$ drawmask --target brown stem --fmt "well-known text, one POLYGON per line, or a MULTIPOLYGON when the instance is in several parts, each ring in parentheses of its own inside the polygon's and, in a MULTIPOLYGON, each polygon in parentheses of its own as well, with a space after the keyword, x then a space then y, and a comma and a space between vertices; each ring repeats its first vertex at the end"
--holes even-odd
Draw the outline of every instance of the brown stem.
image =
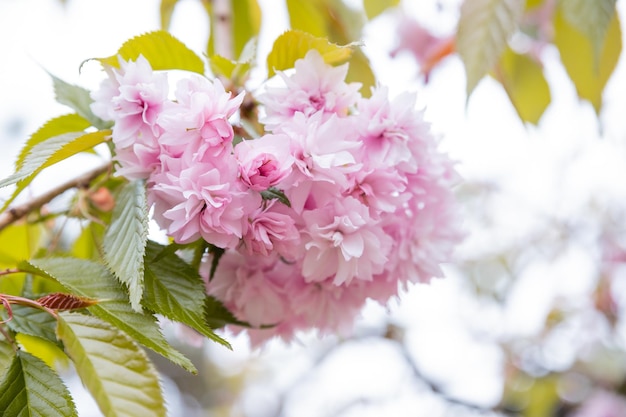
POLYGON ((215 53, 229 59, 234 59, 234 54, 232 22, 232 12, 230 2, 229 0, 213 0, 213 22, 214 28, 213 32, 215 53))
POLYGON ((31 212, 40 208, 47 203, 67 190, 78 187, 87 187, 91 181, 100 175, 110 170, 112 163, 107 163, 85 173, 80 176, 61 184, 45 193, 21 205, 11 208, 0 214, 0 231, 31 212))
POLYGON ((0 277, 6 275, 8 275, 23 272, 16 268, 10 269, 12 268, 7 268, 3 270, 0 270, 0 277))

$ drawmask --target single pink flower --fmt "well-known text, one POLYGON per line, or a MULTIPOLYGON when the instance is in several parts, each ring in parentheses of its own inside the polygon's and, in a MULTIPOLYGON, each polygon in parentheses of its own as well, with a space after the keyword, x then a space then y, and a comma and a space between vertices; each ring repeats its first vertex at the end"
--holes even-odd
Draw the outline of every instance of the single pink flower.
POLYGON ((306 225, 303 235, 304 244, 306 251, 303 261, 302 274, 308 282, 322 281, 332 276, 334 285, 348 285, 354 279, 370 281, 374 275, 382 272, 388 259, 387 256, 392 243, 390 238, 379 225, 370 218, 368 208, 352 197, 345 197, 335 200, 334 204, 310 211, 305 211, 302 215, 306 225))
POLYGON ((245 235, 243 237, 243 247, 248 254, 257 254, 269 256, 273 253, 277 253, 288 259, 294 259, 296 255, 300 239, 300 234, 296 226, 292 211, 281 203, 276 200, 270 200, 265 207, 260 207, 249 214, 245 235))
POLYGON ((243 93, 233 98, 230 93, 226 92, 221 82, 217 79, 211 81, 204 77, 192 73, 190 76, 179 81, 175 93, 176 101, 168 103, 161 114, 158 121, 164 131, 159 141, 167 150, 169 154, 177 157, 184 153, 192 153, 193 159, 201 161, 207 156, 211 158, 220 156, 224 153, 229 153, 232 149, 233 129, 228 119, 237 111, 243 99, 243 93))
POLYGON ((121 69, 114 72, 118 85, 118 94, 111 99, 113 116, 115 123, 113 127, 113 141, 118 148, 125 148, 137 142, 148 144, 154 144, 161 131, 157 123, 157 119, 167 98, 169 88, 166 74, 153 72, 149 62, 141 54, 136 61, 126 62, 120 59, 121 69))
POLYGON ((311 49, 303 59, 296 60, 294 73, 288 76, 283 72, 277 72, 285 83, 285 87, 267 87, 266 92, 257 99, 264 105, 267 116, 262 120, 268 130, 272 130, 284 122, 289 120, 297 113, 301 113, 307 117, 319 112, 324 119, 332 115, 345 116, 350 108, 360 96, 358 91, 361 85, 360 83, 352 83, 348 84, 344 81, 348 70, 348 64, 336 67, 328 65, 317 50, 311 49))
POLYGON ((234 153, 239 165, 239 178, 249 188, 256 191, 262 191, 272 187, 276 186, 290 174, 294 160, 293 156, 289 153, 290 139, 286 135, 280 134, 275 135, 269 134, 253 140, 244 140, 235 146, 234 153))

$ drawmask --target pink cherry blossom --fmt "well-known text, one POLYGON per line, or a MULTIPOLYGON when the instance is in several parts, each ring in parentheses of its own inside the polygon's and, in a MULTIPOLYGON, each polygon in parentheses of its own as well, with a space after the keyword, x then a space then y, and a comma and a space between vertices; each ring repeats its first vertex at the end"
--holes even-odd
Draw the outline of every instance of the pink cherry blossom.
POLYGON ((267 205, 260 207, 248 215, 248 221, 245 234, 243 237, 243 246, 248 254, 258 254, 266 256, 270 256, 275 252, 288 259, 294 259, 297 255, 300 238, 300 234, 296 226, 294 217, 290 209, 285 206, 277 200, 271 200, 267 205))
POLYGON ((246 213, 252 210, 260 204, 260 197, 246 192, 235 180, 236 164, 233 158, 224 160, 219 164, 212 164, 208 162, 198 162, 188 163, 183 159, 164 157, 162 172, 154 174, 150 180, 151 186, 148 200, 155 204, 155 220, 179 243, 189 243, 202 237, 207 241, 219 247, 236 247, 244 231, 246 213))
POLYGON ((203 160, 207 154, 210 157, 217 157, 224 153, 229 153, 232 148, 233 129, 228 120, 238 109, 243 99, 243 93, 233 98, 230 93, 226 92, 221 82, 217 79, 210 81, 206 78, 192 73, 190 76, 179 81, 175 93, 176 101, 168 103, 160 115, 158 122, 163 127, 164 132, 160 139, 160 143, 167 149, 168 153, 176 157, 186 152, 192 153, 195 160, 203 160))
POLYGON ((381 273, 384 269, 388 254, 392 244, 391 239, 370 217, 367 207, 352 197, 344 197, 333 204, 315 210, 305 211, 302 215, 306 225, 304 241, 306 250, 303 261, 302 274, 308 282, 317 282, 333 276, 334 285, 348 284, 354 279, 371 280, 375 274, 381 273))
POLYGON ((297 113, 301 113, 307 117, 315 113, 321 113, 323 118, 333 115, 345 116, 349 108, 354 105, 359 96, 360 83, 345 83, 348 67, 347 63, 336 68, 326 64, 318 51, 313 49, 308 52, 303 59, 297 60, 295 64, 295 72, 289 76, 282 72, 278 72, 284 83, 285 87, 267 87, 267 92, 259 97, 259 101, 264 104, 267 117, 262 120, 270 130, 289 120, 297 113))
POLYGON ((113 140, 116 145, 121 148, 130 146, 137 141, 147 144, 154 142, 154 138, 158 137, 161 131, 157 123, 157 119, 167 98, 168 88, 167 75, 162 73, 154 73, 148 61, 141 54, 135 62, 131 61, 127 62, 120 60, 121 70, 114 70, 116 79, 119 85, 118 89, 119 93, 111 99, 115 124, 113 128, 113 140))
POLYGON ((272 187, 276 186, 291 173, 294 158, 289 151, 290 144, 290 140, 288 136, 280 134, 275 135, 269 134, 254 140, 246 140, 239 143, 234 149, 234 154, 239 164, 239 178, 249 188, 256 191, 262 191, 272 187))

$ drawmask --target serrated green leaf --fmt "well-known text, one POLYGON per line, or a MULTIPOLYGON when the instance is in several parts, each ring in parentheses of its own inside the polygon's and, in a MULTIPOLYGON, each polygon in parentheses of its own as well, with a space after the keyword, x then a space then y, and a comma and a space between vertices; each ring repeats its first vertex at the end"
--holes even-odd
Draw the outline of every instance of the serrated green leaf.
POLYGON ((309 50, 316 49, 321 55, 326 63, 331 64, 338 64, 347 61, 352 54, 354 45, 348 45, 342 46, 331 43, 326 38, 319 38, 307 33, 297 30, 288 30, 277 38, 274 43, 272 49, 267 58, 268 76, 271 77, 279 70, 283 70, 293 68, 296 61, 304 57, 309 50))
POLYGON ((523 14, 524 6, 524 0, 465 0, 461 7, 461 13, 457 31, 456 47, 465 67, 467 79, 466 90, 468 97, 481 79, 491 70, 498 61, 507 44, 508 39, 516 30, 523 14))
POLYGON ((106 129, 110 128, 112 124, 104 121, 95 115, 91 110, 90 106, 93 101, 88 90, 82 87, 70 84, 51 74, 49 74, 53 80, 53 84, 56 100, 60 103, 66 105, 76 111, 82 117, 90 122, 95 127, 99 129, 106 129))
POLYGON ((400 2, 400 0, 364 0, 363 3, 365 11, 367 16, 370 20, 376 17, 382 13, 389 8, 397 6, 400 2))
POLYGON ((353 47, 354 51, 349 57, 332 62, 325 59, 327 63, 334 64, 349 61, 349 67, 348 74, 346 78, 346 82, 358 82, 362 84, 360 91, 363 96, 367 97, 371 95, 371 87, 375 85, 376 80, 367 58, 354 41, 360 40, 363 26, 365 22, 364 12, 348 7, 342 0, 313 0, 309 2, 303 2, 299 0, 288 0, 287 4, 290 16, 291 29, 299 30, 334 43, 353 47))
POLYGON ((145 284, 144 305, 152 311, 171 319, 185 324, 207 337, 229 348, 229 343, 215 334, 206 322, 204 312, 206 296, 204 283, 196 271, 183 261, 176 254, 163 252, 164 247, 153 242, 149 242, 146 249, 145 284))
POLYGON ((90 261, 72 258, 48 258, 46 259, 37 259, 21 263, 20 268, 29 272, 55 280, 62 284, 67 290, 76 295, 102 300, 99 304, 89 307, 88 311, 120 329, 132 337, 138 342, 167 358, 180 366, 193 373, 197 372, 193 364, 179 352, 172 348, 163 336, 153 315, 136 312, 131 308, 127 294, 115 277, 103 265, 90 261))
POLYGON ((170 26, 172 16, 176 6, 179 0, 161 0, 160 5, 160 25, 162 30, 168 30, 170 26))
MULTIPOLYGON (((54 343, 57 342, 55 333, 56 321, 50 314, 42 310, 28 306, 14 305, 12 308, 13 318, 7 322, 8 327, 12 330, 18 333, 22 333, 43 338, 54 343)), ((4 320, 8 319, 6 311, 2 310, 1 315, 4 320)))
POLYGON ((117 68, 120 66, 118 56, 127 61, 131 60, 134 61, 142 54, 150 63, 153 70, 169 70, 176 69, 189 71, 204 74, 204 64, 201 58, 180 41, 166 31, 160 30, 146 33, 133 38, 125 42, 115 55, 105 58, 97 58, 101 63, 107 65, 117 68))
POLYGON ((29 416, 52 417, 77 417, 78 415, 69 392, 57 374, 42 361, 34 356, 20 350, 14 357, 10 367, 0 385, 0 415, 25 417, 29 416))
POLYGON ((516 53, 507 47, 495 71, 495 78, 501 83, 508 95, 510 100, 522 121, 531 123, 536 125, 547 107, 551 101, 551 96, 548 84, 544 77, 541 65, 526 55, 521 55, 516 53))
POLYGON ((55 136, 67 133, 76 132, 81 132, 90 126, 90 122, 83 117, 77 114, 67 114, 52 119, 48 121, 31 136, 21 150, 15 164, 17 170, 21 168, 26 157, 35 145, 55 136))
POLYGON ((105 262, 117 278, 128 287, 131 304, 134 310, 141 311, 141 302, 143 290, 144 268, 143 262, 148 231, 148 213, 145 188, 142 181, 134 181, 124 185, 118 194, 111 222, 105 233, 103 244, 105 262))
POLYGON ((15 351, 12 344, 8 342, 4 335, 0 333, 0 380, 2 380, 5 373, 12 361, 15 354, 15 351))
POLYGON ((233 44, 234 50, 232 56, 239 57, 242 53, 249 40, 258 36, 260 31, 262 14, 257 0, 231 0, 231 6, 233 21, 232 29, 233 33, 233 44))
POLYGON ((562 62, 570 78, 573 82, 579 97, 590 102, 598 114, 602 104, 602 93, 604 88, 615 68, 622 50, 622 37, 618 13, 614 13, 606 33, 598 64, 594 65, 594 54, 591 41, 567 21, 561 12, 557 11, 554 22, 555 35, 554 42, 559 51, 562 62))
POLYGON ((13 174, 0 182, 0 188, 17 183, 16 189, 0 210, 4 210, 32 181, 42 170, 57 163, 81 152, 86 151, 103 142, 111 134, 111 130, 104 130, 85 134, 75 133, 68 133, 55 136, 35 145, 25 158, 22 167, 13 174))
POLYGON ((76 370, 83 383, 91 393, 103 414, 107 417, 166 416, 166 410, 157 372, 145 353, 129 336, 96 317, 74 313, 64 312, 59 314, 57 334, 64 344, 66 351, 75 364, 76 370))
POLYGON ((594 65, 597 67, 607 31, 613 17, 616 12, 615 8, 616 0, 560 0, 559 7, 563 14, 563 17, 574 27, 590 40, 593 48, 594 65))

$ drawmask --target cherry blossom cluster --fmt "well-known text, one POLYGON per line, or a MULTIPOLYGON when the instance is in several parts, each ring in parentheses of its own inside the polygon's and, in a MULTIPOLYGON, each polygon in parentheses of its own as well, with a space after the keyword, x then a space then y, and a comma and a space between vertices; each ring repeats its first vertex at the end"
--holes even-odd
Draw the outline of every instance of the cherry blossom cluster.
POLYGON ((219 299, 239 320, 249 323, 253 344, 277 335, 289 341, 298 330, 316 329, 323 333, 348 331, 368 298, 384 304, 410 282, 426 282, 432 277, 442 275, 439 264, 449 260, 453 248, 461 237, 452 189, 458 178, 451 161, 439 148, 421 112, 415 110, 415 95, 405 93, 390 101, 387 89, 378 86, 367 99, 359 94, 359 83, 345 83, 348 65, 329 67, 314 49, 296 63, 293 72, 279 72, 276 86, 268 86, 256 96, 265 133, 256 139, 235 138, 232 122, 245 96, 229 94, 219 80, 191 74, 180 80, 170 97, 168 73, 154 71, 141 55, 136 61, 123 62, 93 95, 92 110, 100 117, 114 122, 112 133, 119 173, 129 179, 145 179, 155 220, 176 243, 186 244, 200 239, 225 250, 210 280, 208 276, 212 261, 208 256, 201 269, 206 279, 208 293, 219 299))

